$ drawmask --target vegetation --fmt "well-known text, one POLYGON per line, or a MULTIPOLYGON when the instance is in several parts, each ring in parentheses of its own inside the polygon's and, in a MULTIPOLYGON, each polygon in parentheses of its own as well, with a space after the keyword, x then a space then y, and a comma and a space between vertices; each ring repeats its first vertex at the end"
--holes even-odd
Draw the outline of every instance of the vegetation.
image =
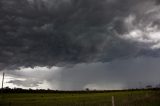
POLYGON ((44 90, 45 91, 42 90, 36 92, 33 90, 29 92, 30 91, 27 91, 23 93, 22 92, 16 93, 12 91, 10 93, 8 92, 2 94, 0 100, 0 106, 112 106, 111 97, 114 96, 115 100, 115 106, 160 106, 160 90, 158 89, 150 90, 135 90, 115 91, 72 91, 68 92, 64 91, 56 91, 48 90, 48 92, 44 90))

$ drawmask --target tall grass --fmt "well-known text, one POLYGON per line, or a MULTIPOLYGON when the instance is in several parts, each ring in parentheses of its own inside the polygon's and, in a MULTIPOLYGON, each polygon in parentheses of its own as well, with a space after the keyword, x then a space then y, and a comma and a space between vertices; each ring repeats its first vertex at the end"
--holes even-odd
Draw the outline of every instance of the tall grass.
POLYGON ((127 91, 123 92, 111 92, 93 93, 56 93, 58 94, 52 93, 37 93, 33 94, 31 93, 23 93, 15 94, 17 93, 11 94, 4 94, 0 101, 0 106, 111 106, 112 104, 112 96, 116 97, 115 98, 115 106, 160 106, 160 91, 127 91))

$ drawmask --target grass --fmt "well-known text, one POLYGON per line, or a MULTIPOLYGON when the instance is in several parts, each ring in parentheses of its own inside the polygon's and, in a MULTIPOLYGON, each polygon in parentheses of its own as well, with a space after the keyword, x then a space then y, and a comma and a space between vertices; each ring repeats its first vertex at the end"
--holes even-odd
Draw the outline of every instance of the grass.
POLYGON ((93 93, 95 92, 89 93, 32 93, 9 93, 1 95, 0 102, 0 106, 112 106, 111 101, 111 97, 114 96, 115 98, 115 106, 160 106, 160 91, 144 90, 140 91, 129 91, 111 92, 105 92, 93 93))

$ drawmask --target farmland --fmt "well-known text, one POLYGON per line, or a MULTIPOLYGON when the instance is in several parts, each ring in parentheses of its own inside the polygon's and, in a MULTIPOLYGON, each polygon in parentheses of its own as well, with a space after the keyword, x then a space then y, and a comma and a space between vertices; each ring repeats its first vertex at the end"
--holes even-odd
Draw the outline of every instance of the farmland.
POLYGON ((93 92, 71 92, 45 93, 4 93, 1 95, 0 102, 0 106, 112 106, 112 102, 111 100, 112 96, 114 96, 115 106, 160 106, 160 90, 136 90, 132 91, 130 90, 128 91, 112 91, 110 92, 106 91, 100 92, 102 91, 97 92, 91 91, 93 92))

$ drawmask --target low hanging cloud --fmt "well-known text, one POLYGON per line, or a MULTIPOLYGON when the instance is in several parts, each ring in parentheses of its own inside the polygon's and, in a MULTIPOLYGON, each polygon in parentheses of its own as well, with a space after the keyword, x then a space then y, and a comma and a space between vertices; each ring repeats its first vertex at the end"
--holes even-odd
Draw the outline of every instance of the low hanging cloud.
POLYGON ((79 0, 81 1, 73 0, 6 0, 1 0, 0 3, 0 52, 0 69, 15 69, 19 68, 23 66, 25 67, 46 66, 52 67, 53 65, 62 66, 77 64, 81 63, 104 62, 108 62, 117 59, 122 59, 145 55, 146 55, 146 50, 150 56, 159 53, 159 35, 159 23, 157 23, 159 20, 159 6, 158 1, 154 0, 97 0, 79 0), (148 23, 149 20, 152 23, 148 23), (147 5, 144 7, 143 5, 147 5))
POLYGON ((23 88, 29 88, 31 87, 37 89, 48 89, 48 88, 56 90, 80 90, 88 88, 94 90, 94 89, 101 90, 113 90, 118 89, 139 88, 143 88, 147 85, 151 85, 155 87, 156 85, 160 84, 160 79, 159 75, 160 73, 159 69, 160 67, 159 62, 160 64, 160 58, 146 57, 140 57, 136 58, 132 58, 123 60, 118 60, 106 63, 100 63, 102 62, 94 63, 90 63, 88 64, 84 63, 75 65, 72 67, 54 67, 50 68, 44 67, 26 68, 22 68, 18 70, 8 71, 6 73, 6 77, 10 76, 11 79, 5 79, 6 81, 5 86, 14 87, 12 88, 19 86, 23 88))
POLYGON ((40 67, 28 68, 22 67, 20 68, 15 70, 9 71, 6 72, 5 77, 6 75, 5 80, 5 84, 6 88, 8 86, 12 88, 17 87, 27 88, 40 89, 46 89, 50 88, 55 89, 60 89, 59 85, 60 81, 59 81, 61 77, 61 71, 64 69, 61 67, 54 67, 50 68, 44 67, 40 67))
POLYGON ((6 83, 11 83, 18 86, 27 87, 36 87, 40 85, 38 84, 42 84, 42 82, 34 80, 35 79, 29 79, 25 80, 12 80, 6 83))

